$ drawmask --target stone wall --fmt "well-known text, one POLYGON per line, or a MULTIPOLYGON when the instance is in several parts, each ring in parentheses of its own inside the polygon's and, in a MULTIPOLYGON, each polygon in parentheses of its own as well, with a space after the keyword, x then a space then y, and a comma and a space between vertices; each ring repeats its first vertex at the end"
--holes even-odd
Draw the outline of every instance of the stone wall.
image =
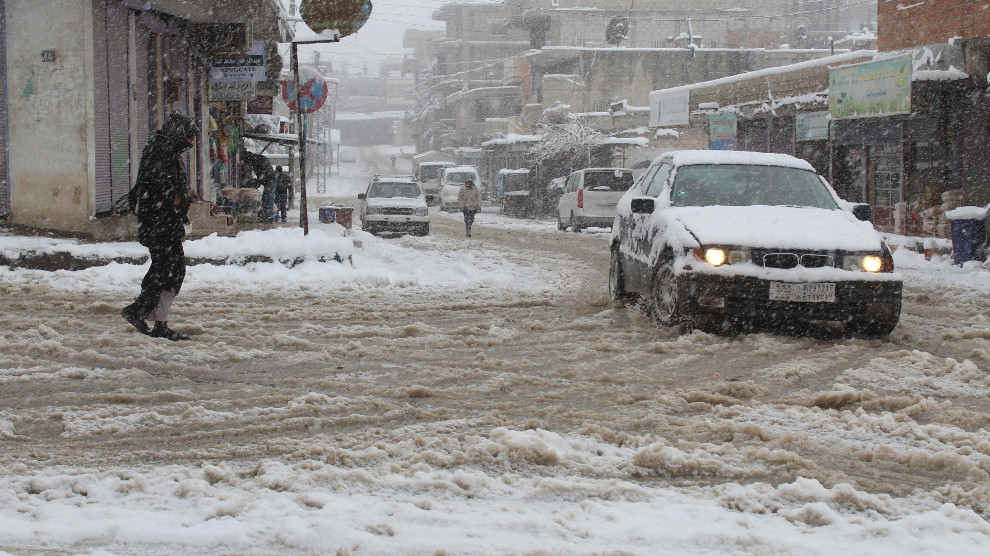
POLYGON ((878 26, 879 30, 878 47, 881 51, 894 50, 950 41, 954 36, 964 39, 975 39, 990 35, 990 2, 967 0, 923 0, 912 2, 881 0, 878 4, 878 26))

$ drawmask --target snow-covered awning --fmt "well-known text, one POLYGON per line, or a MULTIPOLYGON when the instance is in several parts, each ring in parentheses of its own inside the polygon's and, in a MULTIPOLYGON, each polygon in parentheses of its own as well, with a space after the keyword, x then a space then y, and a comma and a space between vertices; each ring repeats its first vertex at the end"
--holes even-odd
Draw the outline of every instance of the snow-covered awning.
POLYGON ((541 135, 532 135, 508 134, 506 137, 494 139, 482 143, 482 147, 501 145, 508 145, 529 142, 539 142, 544 137, 541 135))

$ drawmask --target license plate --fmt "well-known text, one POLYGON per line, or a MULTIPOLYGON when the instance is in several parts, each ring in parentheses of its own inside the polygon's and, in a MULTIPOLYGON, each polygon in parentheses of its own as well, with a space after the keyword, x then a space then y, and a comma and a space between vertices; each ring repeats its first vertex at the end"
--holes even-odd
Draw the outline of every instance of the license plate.
POLYGON ((769 299, 774 300, 800 302, 835 302, 835 283, 800 283, 770 282, 769 299))
POLYGON ((606 204, 599 204, 598 207, 602 209, 614 209, 617 207, 617 203, 608 203, 606 204))

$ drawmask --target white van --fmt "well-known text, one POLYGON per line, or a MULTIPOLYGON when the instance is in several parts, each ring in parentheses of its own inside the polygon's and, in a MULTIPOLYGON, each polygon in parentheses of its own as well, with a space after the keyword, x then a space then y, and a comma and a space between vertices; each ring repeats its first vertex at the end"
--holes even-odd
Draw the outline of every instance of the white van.
POLYGON ((441 186, 440 209, 443 211, 451 211, 462 210, 458 198, 461 186, 469 179, 473 181, 476 187, 481 188, 482 184, 476 167, 472 166, 454 166, 443 170, 440 181, 441 186))
POLYGON ((558 202, 558 230, 565 230, 568 226, 576 233, 587 227, 611 227, 616 215, 616 207, 619 200, 634 183, 633 170, 626 168, 589 168, 576 171, 570 174, 565 182, 564 191, 558 202))
POLYGON ((432 204, 438 200, 440 195, 440 176, 445 168, 456 166, 455 162, 439 161, 419 162, 416 171, 416 177, 426 197, 428 203, 432 204))

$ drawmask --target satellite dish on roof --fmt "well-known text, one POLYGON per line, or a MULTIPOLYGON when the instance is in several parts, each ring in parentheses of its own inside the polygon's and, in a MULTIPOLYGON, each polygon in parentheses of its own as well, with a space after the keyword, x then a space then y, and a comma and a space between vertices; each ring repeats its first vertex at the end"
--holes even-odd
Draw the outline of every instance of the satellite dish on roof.
POLYGON ((788 24, 787 31, 787 40, 791 43, 802 45, 809 38, 809 32, 810 20, 805 17, 797 17, 788 24))
POLYGON ((627 39, 630 23, 629 18, 623 17, 615 17, 608 24, 605 31, 606 41, 610 44, 615 45, 619 45, 622 41, 627 39))

